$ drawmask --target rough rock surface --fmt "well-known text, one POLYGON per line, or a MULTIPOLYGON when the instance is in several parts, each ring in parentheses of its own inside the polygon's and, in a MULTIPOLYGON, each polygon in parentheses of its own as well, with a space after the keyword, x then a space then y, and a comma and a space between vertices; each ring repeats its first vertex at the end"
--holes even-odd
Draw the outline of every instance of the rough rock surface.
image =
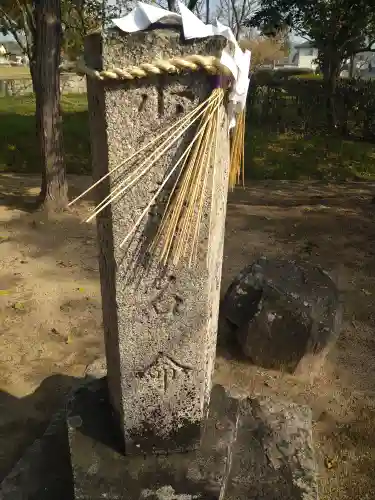
POLYGON ((225 500, 247 499, 268 500, 316 500, 318 496, 316 477, 316 466, 312 441, 312 424, 311 409, 288 402, 264 397, 259 398, 253 397, 241 401, 237 418, 237 430, 236 441, 233 447, 231 468, 226 489, 225 500))
POLYGON ((213 388, 208 417, 206 421, 200 446, 196 451, 164 455, 124 456, 123 452, 117 445, 121 441, 114 431, 115 427, 111 413, 105 380, 95 380, 75 394, 68 407, 68 427, 76 500, 95 500, 99 498, 133 500, 145 499, 162 500, 317 500, 316 467, 312 442, 311 410, 292 403, 261 397, 239 399, 231 398, 220 385, 213 388))
POLYGON ((106 379, 88 381, 75 392, 68 405, 68 414, 63 410, 56 414, 45 434, 32 445, 0 486, 0 500, 103 500, 262 500, 317 500, 316 467, 312 443, 311 412, 305 407, 276 399, 261 397, 238 399, 229 396, 220 385, 213 388, 208 418, 205 423, 200 447, 193 452, 164 455, 124 456, 121 432, 114 419, 109 401, 106 379))
POLYGON ((186 453, 133 455, 125 456, 121 436, 109 404, 106 379, 92 381, 75 393, 68 405, 67 419, 75 493, 75 498, 93 500, 101 498, 135 500, 146 498, 165 500, 185 500, 219 498, 223 491, 228 473, 228 454, 235 437, 238 401, 229 397, 221 387, 215 387, 212 394, 210 417, 206 423, 200 446, 197 450, 186 453))
POLYGON ((342 323, 342 307, 337 287, 326 272, 309 264, 292 261, 261 258, 256 262, 242 270, 230 286, 222 302, 220 316, 236 335, 245 355, 249 357, 253 363, 266 368, 277 369, 305 377, 310 377, 318 372, 329 350, 339 335, 342 323))

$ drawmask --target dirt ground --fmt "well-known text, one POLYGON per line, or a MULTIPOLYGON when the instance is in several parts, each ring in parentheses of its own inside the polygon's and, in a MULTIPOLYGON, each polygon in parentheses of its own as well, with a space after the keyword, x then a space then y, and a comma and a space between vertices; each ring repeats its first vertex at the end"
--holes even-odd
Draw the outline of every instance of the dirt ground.
MULTIPOLYGON (((218 351, 215 379, 236 393, 272 393, 308 404, 313 410, 315 440, 319 465, 321 500, 362 500, 375 498, 375 338, 374 334, 375 318, 375 206, 370 203, 375 187, 368 184, 331 185, 281 182, 258 183, 236 191, 229 199, 222 287, 223 293, 236 274, 260 255, 304 258, 321 265, 333 275, 344 295, 345 309, 344 329, 321 374, 311 385, 274 372, 263 371, 234 356, 221 346, 218 351)), ((82 378, 88 365, 103 354, 103 346, 95 226, 80 223, 91 202, 81 203, 72 211, 46 221, 42 214, 28 213, 28 203, 37 192, 39 178, 2 175, 0 181, 0 478, 6 474, 25 448, 42 431, 52 412, 56 409, 71 386, 82 378)), ((76 177, 69 180, 73 197, 88 184, 88 179, 76 177)))

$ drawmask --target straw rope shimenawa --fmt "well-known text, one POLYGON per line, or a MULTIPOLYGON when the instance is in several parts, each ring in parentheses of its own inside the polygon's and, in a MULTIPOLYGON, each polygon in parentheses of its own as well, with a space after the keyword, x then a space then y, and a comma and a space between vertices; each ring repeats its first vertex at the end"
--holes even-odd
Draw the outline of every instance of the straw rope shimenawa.
POLYGON ((230 70, 219 61, 221 60, 213 56, 191 55, 181 57, 176 57, 164 60, 155 60, 150 63, 142 63, 137 66, 129 66, 125 68, 114 68, 106 70, 98 71, 88 67, 82 60, 78 62, 76 69, 78 74, 84 74, 100 80, 110 79, 117 80, 131 80, 139 78, 144 78, 155 75, 160 75, 164 73, 173 74, 179 73, 183 71, 195 71, 204 70, 211 74, 216 75, 231 76, 230 70))
MULTIPOLYGON (((185 116, 179 119, 167 129, 120 163, 69 204, 72 205, 112 174, 131 161, 136 161, 136 165, 132 172, 127 174, 97 206, 92 209, 92 213, 85 221, 90 221, 146 175, 163 155, 199 120, 194 136, 180 157, 168 172, 165 178, 119 246, 124 246, 131 238, 173 175, 176 179, 171 191, 156 235, 149 248, 150 253, 157 254, 160 262, 165 265, 171 258, 173 264, 177 265, 182 256, 188 257, 189 266, 193 264, 198 252, 198 242, 203 213, 203 202, 208 182, 209 172, 212 166, 212 176, 215 176, 216 165, 217 143, 221 109, 230 80, 231 72, 214 56, 189 55, 137 65, 100 71, 90 68, 81 60, 77 66, 77 73, 100 80, 132 80, 166 73, 171 74, 178 74, 182 72, 203 70, 212 75, 216 75, 214 88, 208 98, 185 116)), ((245 120, 243 111, 237 117, 236 126, 231 135, 231 157, 228 188, 233 189, 235 184, 239 181, 244 169, 244 140, 245 120)))

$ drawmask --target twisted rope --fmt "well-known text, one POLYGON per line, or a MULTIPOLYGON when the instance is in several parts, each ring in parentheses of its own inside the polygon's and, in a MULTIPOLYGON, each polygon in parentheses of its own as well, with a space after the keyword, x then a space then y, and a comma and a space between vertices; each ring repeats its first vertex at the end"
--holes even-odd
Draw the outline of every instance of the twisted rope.
POLYGON ((164 73, 173 74, 179 73, 182 71, 197 71, 202 69, 213 75, 221 75, 230 76, 231 73, 227 67, 221 64, 220 59, 213 56, 190 55, 182 57, 176 57, 165 60, 156 60, 151 63, 143 63, 137 66, 130 66, 126 68, 113 68, 109 70, 98 71, 90 68, 81 60, 77 65, 77 73, 101 80, 109 79, 116 80, 132 80, 136 78, 143 78, 154 75, 159 75, 164 73))

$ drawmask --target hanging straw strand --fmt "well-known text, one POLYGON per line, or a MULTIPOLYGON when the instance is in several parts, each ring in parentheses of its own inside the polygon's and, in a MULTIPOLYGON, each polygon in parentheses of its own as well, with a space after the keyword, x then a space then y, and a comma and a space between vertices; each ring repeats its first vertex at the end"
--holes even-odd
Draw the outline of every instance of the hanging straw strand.
MULTIPOLYGON (((168 257, 173 241, 173 236, 176 232, 179 219, 179 215, 183 205, 185 197, 184 197, 190 177, 192 173, 192 167, 195 163, 199 151, 199 147, 203 138, 204 126, 199 129, 200 134, 192 155, 189 159, 187 167, 182 173, 183 177, 180 185, 177 191, 176 200, 174 200, 169 211, 165 210, 165 222, 167 229, 166 243, 164 245, 161 258, 168 257), (167 223, 169 218, 169 224, 167 223)), ((164 228, 164 224, 161 224, 160 229, 160 233, 164 228)))
POLYGON ((178 166, 181 162, 188 154, 193 146, 192 142, 177 162, 164 180, 160 187, 156 192, 138 219, 120 245, 120 248, 122 248, 132 235, 135 231, 145 216, 149 211, 154 202, 164 188, 168 181, 172 175, 176 170, 178 166))
MULTIPOLYGON (((196 108, 183 118, 176 123, 166 131, 159 135, 157 139, 147 144, 150 146, 155 143, 174 128, 177 127, 177 129, 171 133, 174 138, 178 132, 183 128, 185 132, 196 120, 200 115, 198 114, 201 109, 206 103, 210 101, 211 95, 206 99, 207 100, 200 104, 196 108)), ((143 166, 166 145, 170 144, 171 147, 173 143, 170 142, 172 136, 168 135, 167 139, 155 150, 151 154, 149 158, 144 162, 133 172, 125 179, 120 182, 110 193, 107 197, 102 200, 98 205, 90 210, 98 210, 101 206, 105 204, 108 199, 113 199, 115 193, 119 192, 124 185, 129 182, 129 178, 135 175, 141 168, 143 166)), ((137 151, 134 155, 140 154, 147 147, 144 147, 137 151)), ((153 160, 149 166, 151 168, 157 160, 153 160)), ((111 171, 112 173, 115 169, 111 171)))
POLYGON ((184 117, 179 120, 158 136, 121 162, 121 163, 112 169, 103 176, 91 186, 82 193, 68 204, 68 207, 74 204, 102 182, 108 177, 131 160, 144 151, 149 148, 160 140, 160 139, 168 134, 175 128, 179 125, 188 120, 192 117, 211 99, 211 94, 205 101, 200 104, 193 110, 184 117))
POLYGON ((193 236, 192 249, 189 262, 190 265, 195 261, 197 256, 198 250, 198 244, 200 231, 201 227, 203 207, 204 203, 204 195, 206 191, 206 187, 209 173, 211 165, 212 155, 213 134, 215 129, 216 113, 215 113, 210 123, 210 128, 208 140, 208 147, 206 153, 206 161, 207 163, 203 173, 203 181, 200 186, 200 192, 197 201, 197 213, 197 222, 193 236))
MULTIPOLYGON (((213 92, 219 97, 218 101, 207 106, 207 110, 205 115, 199 128, 200 138, 196 145, 183 174, 183 178, 176 195, 165 212, 164 218, 164 222, 161 226, 159 232, 165 235, 164 242, 161 254, 161 261, 166 262, 173 251, 173 263, 177 264, 183 251, 189 243, 189 236, 191 232, 192 217, 194 212, 194 205, 204 194, 202 187, 202 179, 204 183, 203 167, 209 168, 207 156, 208 148, 210 145, 210 131, 212 128, 212 118, 222 102, 224 95, 223 89, 217 89, 213 92)), ((198 216, 201 214, 198 209, 198 216)))
POLYGON ((231 146, 230 168, 229 179, 229 187, 232 191, 236 184, 240 182, 241 176, 243 185, 244 185, 244 171, 245 167, 244 160, 244 151, 245 129, 245 111, 242 111, 239 115, 232 135, 231 146))
MULTIPOLYGON (((131 174, 121 183, 121 189, 115 189, 116 194, 107 196, 105 203, 102 201, 96 208, 93 214, 87 218, 86 222, 90 222, 94 218, 105 208, 112 203, 127 190, 131 187, 149 171, 152 167, 164 154, 168 150, 173 146, 176 142, 186 131, 204 112, 204 110, 199 112, 197 116, 195 116, 185 128, 180 127, 177 134, 172 140, 168 139, 151 154, 151 157, 156 156, 150 163, 149 158, 144 162, 131 174), (130 178, 137 174, 132 180, 130 178)), ((215 95, 212 100, 216 99, 215 95)))

